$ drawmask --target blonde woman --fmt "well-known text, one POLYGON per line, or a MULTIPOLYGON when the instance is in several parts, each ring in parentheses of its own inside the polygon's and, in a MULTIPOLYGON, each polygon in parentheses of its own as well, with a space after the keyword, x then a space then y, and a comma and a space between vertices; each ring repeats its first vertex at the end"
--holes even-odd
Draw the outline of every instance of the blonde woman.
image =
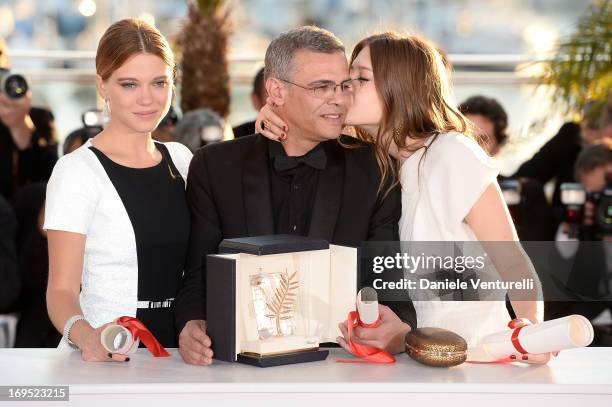
POLYGON ((71 346, 80 350, 84 361, 126 361, 128 356, 107 353, 100 343, 100 333, 105 326, 121 316, 138 317, 165 347, 177 347, 171 306, 184 265, 189 235, 190 216, 185 197, 185 181, 192 154, 187 148, 177 143, 154 143, 151 133, 167 113, 171 103, 175 66, 171 50, 166 40, 157 29, 140 20, 126 19, 115 23, 108 28, 99 43, 96 56, 97 88, 110 115, 108 126, 98 135, 76 150, 59 159, 48 185, 44 228, 48 234, 50 268, 47 295, 48 310, 52 323, 64 335, 60 347, 71 346))

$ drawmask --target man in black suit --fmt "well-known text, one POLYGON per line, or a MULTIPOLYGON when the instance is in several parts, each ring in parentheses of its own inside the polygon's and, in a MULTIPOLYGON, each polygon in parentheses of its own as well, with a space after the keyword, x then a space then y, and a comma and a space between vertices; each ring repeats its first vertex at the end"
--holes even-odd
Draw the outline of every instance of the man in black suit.
MULTIPOLYGON (((192 216, 191 239, 186 268, 175 302, 175 310, 180 354, 190 364, 209 364, 213 360, 210 339, 205 334, 206 313, 216 312, 205 308, 206 255, 217 252, 221 239, 285 233, 322 238, 335 244, 358 246, 365 240, 398 241, 398 223, 401 213, 400 193, 397 188, 384 197, 378 194, 380 175, 375 158, 369 147, 353 139, 340 135, 352 92, 343 44, 330 32, 314 27, 302 27, 282 34, 271 42, 266 53, 266 90, 274 103, 276 113, 285 120, 290 129, 283 144, 270 141, 258 134, 227 142, 206 146, 195 154, 189 170, 187 194, 192 216), (352 146, 348 148, 339 144, 338 137, 352 146)), ((392 349, 403 347, 403 336, 417 323, 414 308, 410 302, 391 303, 382 309, 389 317, 388 334, 380 341, 392 349)))

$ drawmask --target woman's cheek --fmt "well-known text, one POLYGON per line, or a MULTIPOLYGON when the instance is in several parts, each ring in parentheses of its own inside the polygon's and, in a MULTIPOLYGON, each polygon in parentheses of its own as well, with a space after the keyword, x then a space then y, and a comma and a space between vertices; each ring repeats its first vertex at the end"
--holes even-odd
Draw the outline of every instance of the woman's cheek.
POLYGON ((123 110, 128 109, 133 103, 135 92, 132 90, 126 89, 117 93, 113 100, 114 100, 114 105, 119 109, 123 110))
POLYGON ((356 113, 361 115, 361 114, 365 113, 364 110, 364 103, 366 100, 363 96, 363 94, 356 94, 354 97, 353 107, 352 108, 356 113))

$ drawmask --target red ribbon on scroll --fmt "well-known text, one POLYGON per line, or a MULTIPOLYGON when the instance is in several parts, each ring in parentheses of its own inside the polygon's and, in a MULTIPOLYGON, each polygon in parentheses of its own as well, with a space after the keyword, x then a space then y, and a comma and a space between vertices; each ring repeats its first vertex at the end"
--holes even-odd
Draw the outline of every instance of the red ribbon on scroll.
MULTIPOLYGON (((521 330, 525 325, 523 325, 517 328, 516 327, 519 321, 517 320, 511 320, 508 325, 509 328, 514 330, 511 337, 511 340, 514 347, 519 353, 523 354, 527 354, 530 353, 526 351, 521 344, 519 340, 519 334, 521 330)), ((530 323, 528 322, 523 322, 528 324, 530 323)), ((525 320, 521 321, 522 322, 525 320)))
POLYGON ((154 336, 139 319, 133 317, 123 316, 116 321, 116 323, 128 329, 132 335, 134 339, 139 338, 144 344, 154 357, 167 357, 172 356, 167 351, 157 340, 154 336))
MULTIPOLYGON (((511 337, 512 344, 517 351, 518 352, 524 355, 529 353, 523 347, 520 342, 519 337, 520 330, 531 323, 526 319, 520 318, 522 319, 514 319, 508 322, 508 327, 513 330, 511 337), (515 327, 520 323, 525 324, 518 327, 519 328, 515 327)), ((465 363, 480 364, 510 363, 518 361, 509 357, 494 361, 475 361, 469 360, 465 363)))
POLYGON ((352 354, 363 359, 353 360, 337 360, 337 362, 346 363, 380 363, 384 364, 395 363, 395 357, 388 352, 374 347, 359 344, 352 341, 354 327, 357 326, 368 328, 374 328, 379 326, 379 322, 372 324, 365 324, 360 321, 358 311, 351 311, 348 316, 347 323, 348 336, 347 341, 350 347, 352 354))

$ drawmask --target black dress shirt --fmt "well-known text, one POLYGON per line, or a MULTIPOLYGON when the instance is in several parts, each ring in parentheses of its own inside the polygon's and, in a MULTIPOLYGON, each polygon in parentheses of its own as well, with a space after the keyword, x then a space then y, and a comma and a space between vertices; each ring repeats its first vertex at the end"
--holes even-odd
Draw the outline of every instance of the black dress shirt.
POLYGON ((304 156, 298 157, 288 157, 280 143, 268 140, 268 147, 270 171, 272 199, 275 230, 276 234, 292 234, 306 236, 308 233, 317 184, 320 171, 324 169, 326 164, 325 160, 314 165, 320 168, 313 167, 309 159, 316 155, 325 157, 325 151, 322 145, 320 144, 304 156), (283 160, 290 161, 284 167, 291 167, 291 160, 295 161, 294 168, 284 168, 279 162, 283 160))

